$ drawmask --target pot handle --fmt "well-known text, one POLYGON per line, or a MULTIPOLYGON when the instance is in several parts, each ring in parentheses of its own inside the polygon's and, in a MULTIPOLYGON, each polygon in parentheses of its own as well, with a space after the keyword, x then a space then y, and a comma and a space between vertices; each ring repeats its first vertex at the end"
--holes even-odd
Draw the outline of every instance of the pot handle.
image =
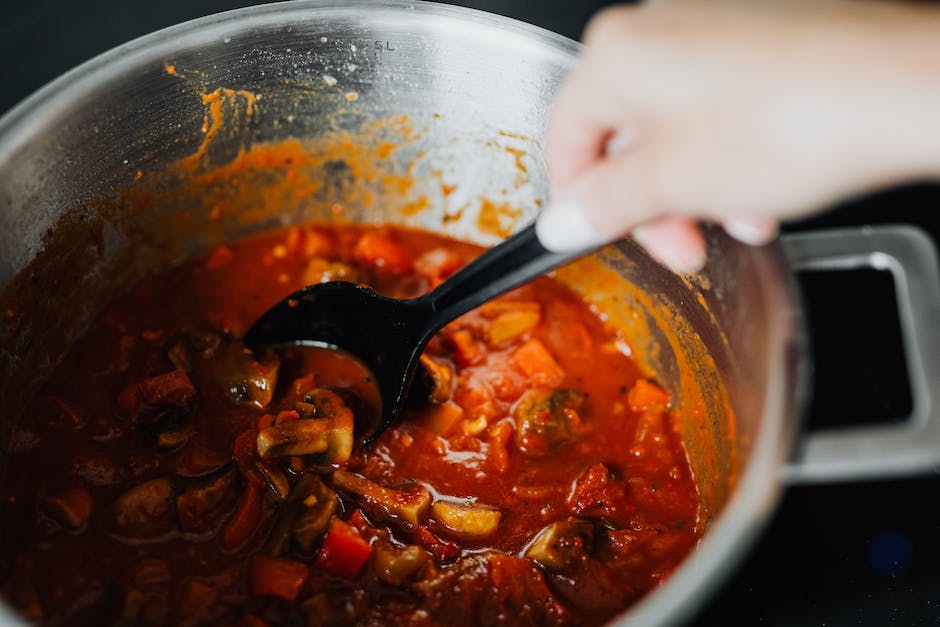
POLYGON ((789 483, 823 482, 897 477, 930 471, 940 465, 940 275, 935 247, 930 237, 921 229, 902 225, 829 230, 787 235, 782 238, 783 249, 793 270, 849 270, 867 268, 890 271, 894 278, 902 340, 912 397, 912 412, 907 419, 896 424, 823 430, 802 435, 795 459, 783 469, 783 479, 789 483))

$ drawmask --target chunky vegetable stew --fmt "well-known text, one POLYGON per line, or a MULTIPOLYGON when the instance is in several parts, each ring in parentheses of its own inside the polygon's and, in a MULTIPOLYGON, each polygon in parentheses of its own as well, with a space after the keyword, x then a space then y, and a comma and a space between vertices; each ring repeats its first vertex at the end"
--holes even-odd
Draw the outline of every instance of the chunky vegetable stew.
POLYGON ((611 618, 667 576, 700 536, 699 501, 683 447, 674 433, 669 395, 654 382, 643 377, 620 340, 575 294, 546 276, 454 321, 431 341, 404 420, 370 447, 358 451, 353 424, 374 416, 380 403, 369 373, 343 353, 307 347, 252 353, 238 339, 263 310, 302 285, 329 280, 360 280, 391 296, 412 297, 429 290, 479 253, 479 248, 422 232, 385 227, 311 226, 226 245, 166 275, 145 280, 111 305, 65 359, 16 428, 3 477, 0 525, 0 594, 27 619, 48 624, 140 625, 459 624, 597 624, 611 618))

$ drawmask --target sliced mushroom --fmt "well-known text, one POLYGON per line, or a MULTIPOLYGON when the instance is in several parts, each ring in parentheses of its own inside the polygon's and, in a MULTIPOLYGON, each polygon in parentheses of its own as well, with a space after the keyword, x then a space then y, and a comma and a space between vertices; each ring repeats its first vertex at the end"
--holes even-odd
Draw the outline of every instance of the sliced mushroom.
POLYGON ((329 421, 314 419, 302 419, 294 421, 288 421, 276 424, 261 431, 257 439, 257 447, 259 455, 264 459, 294 455, 305 455, 325 452, 329 445, 329 432, 331 428, 329 421))
POLYGON ((295 407, 302 418, 322 418, 331 419, 350 411, 341 397, 336 393, 324 388, 311 388, 302 395, 302 401, 297 403, 295 407))
POLYGON ((532 456, 540 456, 548 454, 554 448, 571 438, 580 420, 577 410, 582 405, 585 398, 584 393, 571 389, 553 390, 538 388, 527 391, 514 407, 514 416, 517 422, 516 443, 522 453, 532 456))
POLYGON ((221 473, 195 481, 176 499, 176 508, 182 530, 193 533, 203 533, 216 527, 231 509, 236 498, 235 486, 238 475, 237 467, 231 463, 221 473))
POLYGON ((287 551, 289 542, 293 538, 304 552, 310 553, 322 537, 328 527, 330 518, 338 506, 338 500, 334 492, 324 484, 320 478, 312 474, 303 474, 296 483, 285 501, 280 506, 271 532, 263 550, 268 555, 277 556, 287 551), (325 517, 325 522, 320 519, 325 517))
POLYGON ((318 478, 314 479, 306 490, 308 494, 300 499, 302 510, 292 527, 292 538, 297 547, 304 553, 311 553, 321 541, 329 527, 330 520, 339 506, 339 500, 335 493, 318 478))
POLYGON ((274 466, 263 461, 258 461, 254 464, 256 468, 268 487, 277 499, 282 501, 286 499, 290 492, 290 484, 288 478, 281 470, 274 466))
POLYGON ((296 403, 297 410, 303 417, 298 420, 285 421, 262 430, 259 434, 257 444, 259 454, 263 459, 293 455, 319 454, 317 461, 324 464, 334 464, 343 463, 348 460, 353 448, 353 414, 340 397, 331 391, 317 388, 305 394, 302 402, 296 403))
POLYGON ((500 511, 486 506, 472 504, 437 501, 431 507, 432 517, 447 528, 451 533, 466 538, 481 538, 490 535, 497 529, 502 515, 500 511))
POLYGON ((401 586, 415 579, 420 572, 431 560, 431 554, 420 547, 413 545, 400 547, 381 539, 373 545, 373 570, 378 578, 385 583, 396 586, 401 586))
POLYGON ((90 517, 93 505, 93 500, 88 490, 82 487, 73 487, 59 492, 45 495, 40 502, 40 507, 45 514, 67 529, 76 530, 84 527, 90 517))
POLYGON ((227 392, 230 399, 235 405, 262 408, 267 406, 272 400, 280 366, 280 359, 275 353, 266 352, 258 356, 240 342, 231 342, 221 348, 210 363, 211 374, 227 392))
POLYGON ((578 561, 585 557, 590 550, 593 542, 593 527, 590 522, 574 519, 552 523, 544 528, 526 550, 525 556, 539 563, 544 567, 554 572, 563 572, 569 569, 578 561))
POLYGON ((314 417, 330 421, 331 427, 328 437, 328 446, 326 452, 316 461, 326 464, 338 464, 345 463, 352 453, 354 442, 354 414, 345 401, 336 393, 323 388, 315 388, 305 393, 302 403, 314 407, 314 417))
POLYGON ((357 497, 368 512, 400 519, 416 527, 420 524, 420 519, 430 506, 431 496, 427 488, 418 484, 409 485, 397 490, 379 485, 360 475, 339 470, 333 473, 334 486, 357 497))
POLYGON ((426 354, 422 354, 419 360, 421 368, 418 373, 416 384, 427 390, 427 400, 435 404, 440 404, 449 400, 453 393, 455 377, 453 367, 449 364, 435 360, 426 354))

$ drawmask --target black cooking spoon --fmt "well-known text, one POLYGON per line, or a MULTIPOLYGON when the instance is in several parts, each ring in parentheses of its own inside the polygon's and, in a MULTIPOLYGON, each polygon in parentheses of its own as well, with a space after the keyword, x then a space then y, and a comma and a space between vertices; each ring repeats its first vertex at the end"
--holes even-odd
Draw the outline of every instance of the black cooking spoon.
POLYGON ((331 282, 308 286, 292 294, 269 310, 253 325, 244 338, 246 344, 253 347, 293 345, 310 345, 341 349, 362 361, 376 377, 382 403, 380 423, 369 428, 368 439, 373 440, 393 423, 400 413, 422 351, 435 332, 462 314, 505 292, 589 252, 585 250, 566 253, 550 253, 537 240, 534 226, 530 226, 487 251, 426 295, 410 300, 393 299, 378 294, 369 287, 349 282, 331 282))

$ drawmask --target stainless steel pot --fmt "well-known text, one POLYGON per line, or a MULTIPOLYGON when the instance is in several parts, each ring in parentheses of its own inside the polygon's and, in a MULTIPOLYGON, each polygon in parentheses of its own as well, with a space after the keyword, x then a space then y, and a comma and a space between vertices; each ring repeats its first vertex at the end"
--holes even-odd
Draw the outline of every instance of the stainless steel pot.
MULTIPOLYGON (((326 185, 311 196, 253 200, 258 206, 229 221, 212 222, 208 196, 184 191, 194 183, 170 165, 189 162, 196 174, 237 159, 245 148, 295 137, 317 144, 324 138, 346 137, 374 147, 391 138, 400 146, 372 175, 410 176, 414 183, 393 199, 376 186, 374 205, 362 195, 344 199, 347 219, 402 221, 491 244, 496 236, 477 219, 485 198, 509 207, 496 231, 526 222, 545 198, 548 186, 539 144, 550 100, 577 60, 578 44, 550 32, 482 12, 420 2, 302 0, 229 12, 183 24, 134 41, 90 61, 47 86, 0 119, 0 285, 5 313, 0 318, 0 451, 4 450, 12 423, 50 366, 106 299, 128 281, 220 241, 286 224, 329 216, 336 194, 348 194, 350 184, 371 186, 370 174, 352 172, 341 154, 320 171, 326 185), (182 212, 197 227, 174 231, 172 219, 182 212), (420 197, 433 199, 426 211, 402 211, 420 197), (151 184, 151 203, 125 191, 151 184), (445 199, 435 188, 444 179, 457 190, 445 199), (185 200, 168 207, 158 199, 175 193, 185 200)), ((686 620, 745 552, 775 507, 783 482, 837 480, 911 473, 940 463, 940 427, 930 382, 940 378, 940 337, 929 323, 940 318, 940 286, 934 249, 923 235, 907 227, 802 235, 762 249, 743 247, 716 230, 708 230, 709 262, 703 273, 690 279, 670 275, 627 240, 604 250, 592 263, 618 279, 623 291, 585 280, 578 270, 560 275, 595 301, 628 335, 654 338, 636 349, 682 404, 704 399, 704 413, 681 424, 700 489, 708 530, 697 548, 666 583, 618 619, 621 625, 665 625, 686 620), (895 274, 914 400, 914 415, 903 425, 812 435, 795 444, 807 389, 808 349, 791 272, 795 268, 850 268, 861 266, 887 268, 895 274), (687 385, 679 371, 695 375, 687 385)), ((208 184, 213 194, 225 192, 226 180, 208 184)), ((14 619, 0 606, 0 623, 14 619)))

